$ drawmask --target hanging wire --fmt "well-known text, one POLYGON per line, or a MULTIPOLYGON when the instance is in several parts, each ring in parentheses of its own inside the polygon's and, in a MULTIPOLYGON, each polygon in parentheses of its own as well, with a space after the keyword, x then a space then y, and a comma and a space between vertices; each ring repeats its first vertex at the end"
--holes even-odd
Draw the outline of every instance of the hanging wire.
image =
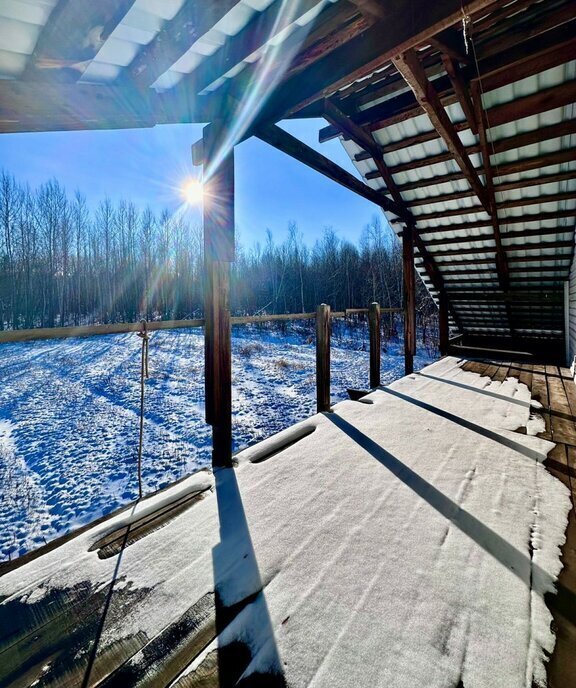
POLYGON ((138 457, 137 463, 138 473, 138 487, 139 499, 143 497, 142 480, 142 460, 143 446, 144 424, 145 385, 145 381, 149 376, 148 365, 149 337, 147 329, 147 323, 145 319, 140 320, 141 330, 136 334, 142 339, 141 358, 140 387, 140 413, 139 434, 138 457))

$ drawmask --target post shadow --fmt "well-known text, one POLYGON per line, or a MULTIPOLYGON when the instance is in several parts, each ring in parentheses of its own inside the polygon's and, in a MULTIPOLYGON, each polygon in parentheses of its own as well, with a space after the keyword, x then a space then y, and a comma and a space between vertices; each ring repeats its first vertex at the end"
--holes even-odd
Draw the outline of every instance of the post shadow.
POLYGON ((212 551, 215 593, 216 631, 219 641, 217 662, 220 687, 237 686, 244 688, 282 688, 286 686, 282 665, 275 638, 274 630, 265 597, 264 589, 234 468, 219 468, 214 471, 220 530, 220 542, 212 551), (270 667, 270 672, 265 674, 254 672, 244 678, 242 676, 254 657, 248 645, 236 635, 240 629, 244 638, 251 637, 260 640, 257 652, 266 652, 265 661, 270 667), (229 637, 222 639, 221 635, 228 626, 229 637))
POLYGON ((557 581, 530 558, 423 478, 412 469, 350 423, 335 413, 324 416, 392 473, 397 478, 461 531, 512 572, 532 589, 530 581, 537 579, 540 583, 538 593, 542 595, 541 589, 556 590, 556 594, 547 591, 543 596, 549 607, 554 609, 576 626, 576 594, 557 581))

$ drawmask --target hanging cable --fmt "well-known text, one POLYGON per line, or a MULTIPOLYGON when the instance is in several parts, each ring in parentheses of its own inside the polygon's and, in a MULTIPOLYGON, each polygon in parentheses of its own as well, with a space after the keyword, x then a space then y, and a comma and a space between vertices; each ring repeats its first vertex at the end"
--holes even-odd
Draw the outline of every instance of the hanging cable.
POLYGON ((142 459, 143 445, 144 423, 145 384, 145 379, 149 377, 148 366, 149 337, 147 329, 147 322, 143 318, 140 323, 142 329, 136 334, 142 339, 141 360, 140 387, 140 413, 139 438, 137 467, 138 471, 138 487, 139 499, 143 497, 142 482, 142 459))

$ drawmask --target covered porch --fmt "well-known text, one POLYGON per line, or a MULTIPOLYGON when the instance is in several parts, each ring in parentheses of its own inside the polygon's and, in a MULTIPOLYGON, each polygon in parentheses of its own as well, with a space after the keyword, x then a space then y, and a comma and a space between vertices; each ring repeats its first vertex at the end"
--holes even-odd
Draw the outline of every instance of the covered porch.
MULTIPOLYGON (((574 255, 575 169, 574 5, 558 0, 383 2, 377 0, 196 2, 189 0, 164 16, 139 2, 59 3, 55 11, 15 19, 37 28, 26 58, 8 41, 0 60, 0 130, 5 133, 93 128, 125 128, 187 122, 209 123, 191 151, 212 201, 204 210, 206 420, 213 435, 213 467, 4 566, 0 572, 0 683, 12 686, 387 686, 463 688, 486 686, 572 686, 576 675, 576 530, 574 511, 576 386, 568 368, 576 352, 574 255), (329 356, 318 357, 318 414, 234 457, 232 453, 232 403, 230 267, 234 259, 234 149, 253 135, 371 201, 384 212, 402 242, 406 376, 383 388, 375 372, 368 390, 332 407, 329 392, 329 356), (442 360, 414 374, 416 271, 438 306, 442 360), (346 171, 278 126, 283 119, 324 117, 320 142, 339 136, 362 179, 346 171), (134 32, 134 11, 152 15, 150 35, 134 32)), ((329 310, 318 310, 317 341, 329 340, 329 310)))

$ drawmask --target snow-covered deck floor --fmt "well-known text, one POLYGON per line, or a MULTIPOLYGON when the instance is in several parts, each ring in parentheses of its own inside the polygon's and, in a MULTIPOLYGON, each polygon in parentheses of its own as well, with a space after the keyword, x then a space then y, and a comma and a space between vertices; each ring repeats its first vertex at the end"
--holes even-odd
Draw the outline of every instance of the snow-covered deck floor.
POLYGON ((0 577, 0 685, 77 686, 201 686, 232 685, 342 687, 471 688, 546 685, 545 661, 555 646, 544 594, 554 590, 571 502, 568 488, 542 465, 553 444, 535 434, 549 431, 526 386, 513 377, 500 382, 463 368, 464 361, 447 358, 355 402, 341 402, 331 414, 316 416, 240 454, 238 468, 197 475, 79 534, 0 577))

